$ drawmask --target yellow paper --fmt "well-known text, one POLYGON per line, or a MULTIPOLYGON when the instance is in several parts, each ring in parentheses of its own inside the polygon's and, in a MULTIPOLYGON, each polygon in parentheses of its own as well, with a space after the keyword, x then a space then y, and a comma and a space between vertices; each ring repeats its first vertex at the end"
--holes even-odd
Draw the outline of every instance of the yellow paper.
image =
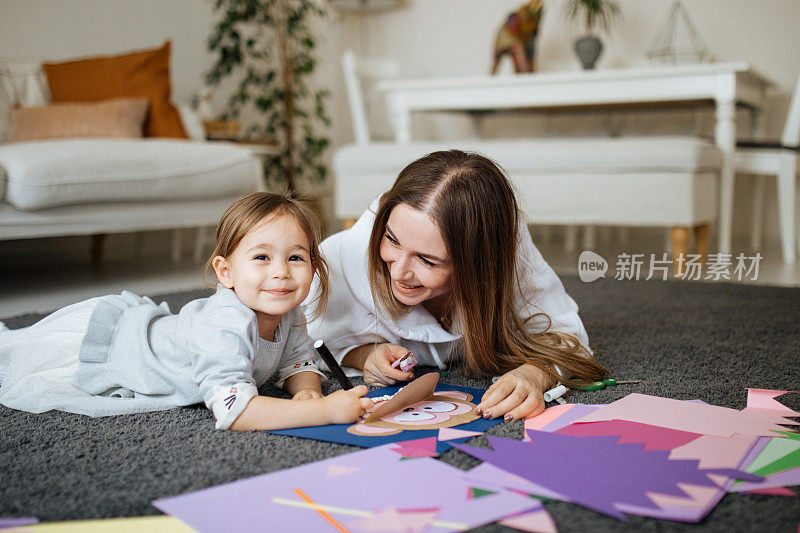
POLYGON ((166 515, 154 516, 74 521, 54 522, 44 523, 18 528, 19 531, 49 533, 140 533, 144 530, 148 533, 191 533, 195 531, 174 517, 166 515))

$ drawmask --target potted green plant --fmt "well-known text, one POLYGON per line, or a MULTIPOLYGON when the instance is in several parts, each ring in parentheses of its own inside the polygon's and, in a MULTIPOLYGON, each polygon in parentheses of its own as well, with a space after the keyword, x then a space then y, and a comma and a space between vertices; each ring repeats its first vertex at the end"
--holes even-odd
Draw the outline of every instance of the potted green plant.
POLYGON ((321 2, 313 0, 214 0, 214 10, 221 15, 208 40, 208 50, 217 53, 216 60, 206 75, 208 86, 215 86, 230 76, 238 82, 229 98, 228 109, 221 119, 226 120, 240 119, 248 125, 243 134, 244 139, 273 140, 277 145, 276 153, 268 155, 264 160, 265 177, 268 183, 277 183, 293 190, 300 178, 316 182, 324 180, 328 169, 321 159, 330 139, 318 132, 331 124, 325 105, 330 91, 310 87, 309 79, 316 67, 315 50, 317 41, 310 28, 311 18, 326 16, 321 2))
POLYGON ((616 0, 568 0, 566 7, 567 16, 572 20, 581 23, 585 26, 586 34, 575 41, 575 50, 582 64, 584 69, 592 69, 603 50, 602 42, 594 33, 595 27, 599 27, 602 31, 608 31, 611 27, 614 20, 621 13, 616 0))

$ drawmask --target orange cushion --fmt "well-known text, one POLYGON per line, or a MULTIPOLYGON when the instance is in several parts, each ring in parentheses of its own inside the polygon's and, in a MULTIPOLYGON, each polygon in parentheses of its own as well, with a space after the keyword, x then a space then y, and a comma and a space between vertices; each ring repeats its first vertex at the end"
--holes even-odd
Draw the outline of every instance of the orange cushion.
POLYGON ((8 142, 19 142, 59 138, 92 137, 141 138, 148 107, 148 101, 145 97, 135 99, 116 99, 93 103, 62 103, 39 107, 22 108, 13 110, 8 142))
POLYGON ((59 63, 43 63, 43 69, 46 75, 53 102, 82 102, 103 100, 124 97, 144 97, 149 99, 150 106, 148 117, 145 123, 145 137, 187 137, 182 125, 178 110, 169 102, 171 93, 169 67, 170 41, 167 41, 161 48, 114 56, 106 56, 59 63))

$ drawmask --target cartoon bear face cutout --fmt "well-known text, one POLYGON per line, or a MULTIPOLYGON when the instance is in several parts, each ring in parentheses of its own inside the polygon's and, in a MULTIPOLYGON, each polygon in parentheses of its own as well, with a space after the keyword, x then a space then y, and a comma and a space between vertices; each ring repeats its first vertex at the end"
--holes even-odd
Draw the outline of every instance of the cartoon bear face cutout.
MULTIPOLYGON (((388 436, 397 434, 405 430, 428 430, 451 427, 470 422, 479 418, 475 410, 475 404, 471 403, 472 395, 458 391, 439 391, 424 400, 413 404, 398 412, 383 417, 366 425, 363 418, 353 425, 347 428, 348 433, 361 436, 388 436)), ((365 412, 365 417, 379 405, 378 404, 365 412)))

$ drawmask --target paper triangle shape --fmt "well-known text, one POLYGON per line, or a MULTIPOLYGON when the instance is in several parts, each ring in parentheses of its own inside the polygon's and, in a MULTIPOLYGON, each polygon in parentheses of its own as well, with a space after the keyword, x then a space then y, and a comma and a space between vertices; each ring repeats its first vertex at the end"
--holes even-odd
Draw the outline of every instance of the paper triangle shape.
POLYGON ((544 509, 540 509, 535 511, 509 518, 501 520, 499 524, 519 530, 532 533, 558 533, 556 525, 551 515, 544 509))
POLYGON ((438 439, 440 441, 445 441, 458 439, 481 435, 482 432, 464 430, 452 428, 439 428, 438 439))
POLYGON ((328 466, 326 473, 326 478, 332 478, 352 474, 360 471, 360 469, 354 467, 336 464, 328 466))
POLYGON ((401 455, 405 458, 430 457, 438 457, 436 437, 427 437, 425 438, 398 442, 391 450, 401 455))
POLYGON ((468 499, 476 499, 496 493, 496 491, 494 491, 477 487, 470 487, 468 493, 468 499))

